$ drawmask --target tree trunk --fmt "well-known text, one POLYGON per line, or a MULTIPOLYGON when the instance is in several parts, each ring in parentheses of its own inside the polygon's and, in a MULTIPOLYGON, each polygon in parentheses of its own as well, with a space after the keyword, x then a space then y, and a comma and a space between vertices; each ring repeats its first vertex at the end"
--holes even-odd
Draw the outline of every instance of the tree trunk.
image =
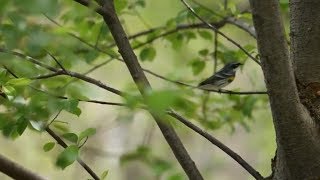
MULTIPOLYGON (((316 70, 312 63, 320 64, 315 62, 319 53, 313 51, 319 47, 320 41, 309 34, 312 20, 306 20, 317 16, 320 12, 320 8, 319 3, 307 3, 297 0, 291 1, 291 31, 293 35, 291 38, 292 46, 291 50, 292 57, 290 59, 282 21, 280 16, 279 7, 279 2, 276 0, 250 0, 253 15, 254 25, 257 33, 258 47, 261 58, 262 67, 269 96, 276 136, 277 146, 276 159, 272 168, 273 172, 272 179, 290 180, 311 179, 318 179, 320 176, 320 146, 318 128, 316 125, 310 106, 305 106, 305 102, 308 97, 302 99, 301 94, 302 86, 299 85, 301 81, 304 85, 319 79, 320 74, 314 75, 309 72, 309 68, 316 70), (308 8, 312 7, 319 10, 317 12, 313 12, 308 8), (298 67, 294 73, 293 66, 293 62, 298 67), (296 85, 295 72, 299 82, 296 85)), ((319 28, 313 27, 312 33, 319 34, 319 28)), ((320 37, 320 35, 315 36, 320 37)))

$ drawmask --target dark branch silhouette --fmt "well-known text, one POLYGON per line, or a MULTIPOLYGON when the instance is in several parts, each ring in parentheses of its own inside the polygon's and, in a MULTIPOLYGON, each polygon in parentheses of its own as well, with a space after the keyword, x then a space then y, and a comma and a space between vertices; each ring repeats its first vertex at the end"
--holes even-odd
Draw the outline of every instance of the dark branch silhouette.
POLYGON ((46 178, 39 176, 41 175, 36 174, 25 168, 13 161, 7 158, 0 154, 0 172, 1 172, 14 179, 33 180, 45 180, 46 178))
POLYGON ((261 173, 258 172, 250 165, 240 156, 225 145, 217 139, 192 123, 188 120, 183 117, 172 110, 170 110, 169 109, 168 114, 178 120, 185 125, 205 138, 209 141, 227 154, 236 161, 254 177, 259 180, 265 179, 259 174, 261 173))

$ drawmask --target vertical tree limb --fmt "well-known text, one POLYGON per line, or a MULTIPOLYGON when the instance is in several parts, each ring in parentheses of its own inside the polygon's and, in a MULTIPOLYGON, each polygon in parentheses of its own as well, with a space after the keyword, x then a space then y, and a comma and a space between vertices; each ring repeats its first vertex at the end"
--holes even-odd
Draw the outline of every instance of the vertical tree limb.
MULTIPOLYGON (((104 2, 103 8, 107 13, 103 15, 104 20, 108 26, 119 49, 119 51, 125 62, 130 72, 133 79, 142 95, 145 96, 147 92, 151 87, 138 61, 136 56, 133 51, 132 47, 131 47, 125 32, 116 14, 114 7, 113 1, 109 0, 104 2)), ((193 180, 199 180, 203 179, 202 176, 177 135, 173 128, 170 124, 166 123, 155 114, 151 113, 160 129, 166 140, 170 146, 175 156, 184 170, 188 177, 193 180)))
POLYGON ((307 108, 315 122, 315 123, 320 124, 320 102, 319 98, 320 92, 320 72, 319 74, 320 66, 320 50, 320 20, 319 22, 320 14, 320 1, 314 0, 302 1, 292 0, 290 4, 290 12, 291 22, 290 20, 291 28, 290 26, 291 45, 292 53, 291 53, 294 64, 296 77, 299 90, 299 94, 302 102, 307 108))
POLYGON ((293 72, 292 63, 289 58, 289 51, 287 45, 283 24, 280 15, 279 4, 278 0, 250 0, 250 4, 252 9, 254 25, 256 30, 258 43, 258 49, 261 56, 261 62, 270 101, 271 109, 275 128, 277 145, 276 166, 273 179, 287 179, 294 180, 315 178, 320 176, 320 145, 318 132, 310 116, 300 101, 293 72))

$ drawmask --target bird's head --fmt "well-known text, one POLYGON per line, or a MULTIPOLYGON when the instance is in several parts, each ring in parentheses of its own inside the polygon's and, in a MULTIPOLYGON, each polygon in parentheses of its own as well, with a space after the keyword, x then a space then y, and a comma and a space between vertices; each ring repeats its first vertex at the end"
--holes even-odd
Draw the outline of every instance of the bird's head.
POLYGON ((234 73, 241 65, 242 65, 244 64, 237 62, 231 62, 227 64, 226 64, 224 68, 228 69, 233 70, 234 73))

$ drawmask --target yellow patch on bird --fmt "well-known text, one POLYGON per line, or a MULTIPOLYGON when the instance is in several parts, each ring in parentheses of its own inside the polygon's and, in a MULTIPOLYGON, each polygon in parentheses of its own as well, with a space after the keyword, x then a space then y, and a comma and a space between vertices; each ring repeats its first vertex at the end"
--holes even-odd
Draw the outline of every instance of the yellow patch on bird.
POLYGON ((232 76, 228 78, 228 82, 232 82, 235 78, 235 76, 232 76))

